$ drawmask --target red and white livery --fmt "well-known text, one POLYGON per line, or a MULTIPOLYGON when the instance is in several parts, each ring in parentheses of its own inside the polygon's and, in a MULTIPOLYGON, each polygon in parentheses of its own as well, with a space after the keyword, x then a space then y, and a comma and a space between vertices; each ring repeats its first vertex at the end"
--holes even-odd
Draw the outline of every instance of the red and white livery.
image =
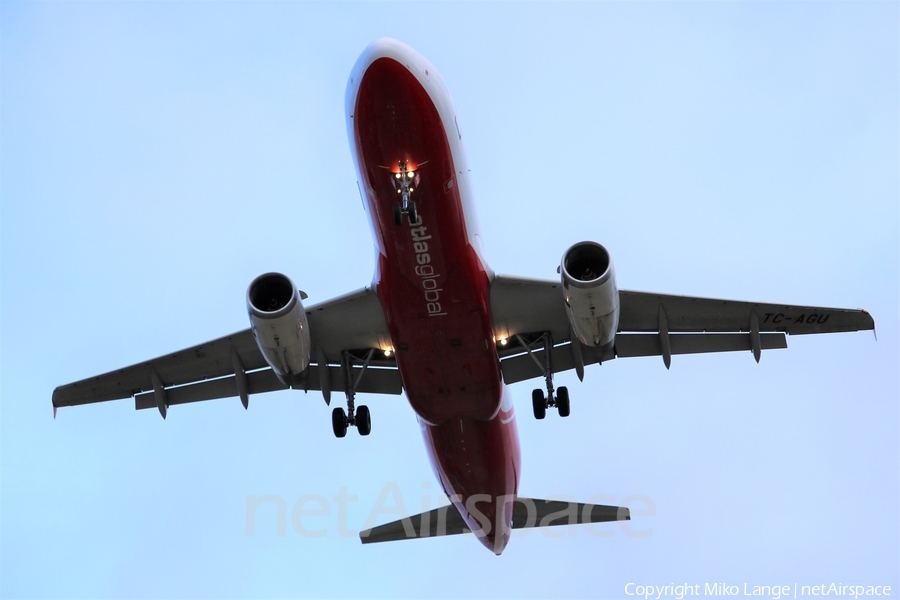
POLYGON ((172 354, 55 389, 53 408, 132 397, 138 409, 156 407, 165 419, 171 405, 236 396, 247 409, 250 395, 282 389, 320 390, 328 404, 333 392, 344 392, 346 404, 332 409, 332 430, 340 438, 353 426, 364 436, 373 430, 370 408, 355 405, 356 392, 404 394, 417 415, 431 464, 451 505, 360 533, 364 543, 471 532, 494 553, 501 554, 514 528, 629 519, 628 508, 527 499, 517 495, 522 465, 510 384, 532 378, 544 379, 544 386, 531 392, 533 416, 542 420, 550 407, 566 418, 571 410, 567 388, 554 389, 553 374, 571 368, 583 379, 586 366, 620 357, 661 356, 667 369, 676 354, 748 350, 758 362, 763 349, 786 348, 786 335, 874 329, 873 319, 864 311, 706 299, 618 290, 610 252, 595 242, 577 242, 562 255, 558 281, 496 276, 485 260, 474 208, 475 202, 457 114, 444 80, 425 58, 401 42, 382 38, 367 47, 353 68, 346 92, 347 129, 362 198, 372 227, 377 253, 374 278, 369 286, 330 301, 303 307, 305 296, 286 276, 271 272, 253 280, 246 295, 251 328, 172 354))

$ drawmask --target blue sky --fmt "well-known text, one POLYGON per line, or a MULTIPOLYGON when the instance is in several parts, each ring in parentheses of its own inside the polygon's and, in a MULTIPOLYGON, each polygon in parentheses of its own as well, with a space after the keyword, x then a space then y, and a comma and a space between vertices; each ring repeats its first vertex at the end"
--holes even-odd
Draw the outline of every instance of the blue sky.
POLYGON ((221 3, 1 3, 0 11, 0 224, 2 235, 0 376, 0 594, 4 597, 555 597, 626 597, 625 584, 890 585, 900 594, 900 415, 898 411, 899 176, 898 3, 221 3), (497 272, 553 279, 561 253, 575 241, 594 239, 611 250, 621 288, 713 297, 869 309, 879 333, 788 338, 789 350, 766 352, 757 366, 749 353, 675 357, 669 372, 659 359, 624 359, 588 369, 583 385, 571 373, 557 377, 572 395, 572 417, 534 422, 529 409, 530 382, 514 385, 523 458, 522 495, 649 499, 656 512, 631 521, 638 537, 612 525, 610 537, 527 535, 496 558, 469 536, 369 546, 339 534, 335 503, 328 517, 300 516, 305 527, 328 531, 323 538, 277 534, 274 508, 259 508, 254 535, 246 536, 247 497, 276 494, 290 507, 307 496, 356 495, 347 512, 347 528, 360 530, 384 490, 397 490, 411 510, 440 503, 413 413, 402 397, 369 397, 374 433, 335 440, 322 397, 289 391, 251 398, 249 412, 235 399, 172 408, 165 423, 155 411, 135 412, 130 400, 65 410, 51 419, 52 388, 246 328, 244 293, 252 278, 271 269, 286 273, 316 302, 366 285, 373 275, 372 243, 354 180, 343 115, 346 79, 361 49, 382 35, 402 39, 430 59, 452 90, 471 168, 487 258, 497 272))

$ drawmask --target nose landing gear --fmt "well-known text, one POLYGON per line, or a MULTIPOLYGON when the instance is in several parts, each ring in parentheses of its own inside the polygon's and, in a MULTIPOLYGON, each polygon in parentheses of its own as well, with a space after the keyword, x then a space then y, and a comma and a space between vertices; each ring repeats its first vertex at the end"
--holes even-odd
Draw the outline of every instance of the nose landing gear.
POLYGON ((393 214, 396 225, 400 225, 405 214, 408 218, 410 224, 415 224, 419 222, 416 203, 411 200, 411 195, 418 184, 419 177, 416 171, 407 168, 407 162, 399 162, 399 172, 393 174, 392 182, 396 190, 401 196, 401 201, 393 204, 393 214))

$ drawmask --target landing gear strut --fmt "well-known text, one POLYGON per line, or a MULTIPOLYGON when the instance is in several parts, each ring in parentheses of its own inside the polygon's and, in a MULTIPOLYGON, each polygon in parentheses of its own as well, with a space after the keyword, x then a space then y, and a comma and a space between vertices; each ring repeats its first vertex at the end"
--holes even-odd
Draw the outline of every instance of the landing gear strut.
POLYGON ((552 338, 549 332, 545 332, 536 340, 528 344, 518 333, 516 338, 533 360, 543 372, 546 384, 546 396, 541 389, 533 389, 532 396, 533 413, 537 420, 545 419, 547 407, 556 407, 561 417, 568 417, 570 413, 570 406, 568 390, 563 386, 555 391, 553 384, 553 373, 551 360, 552 338), (543 364, 537 357, 531 348, 543 344, 544 356, 543 364))
POLYGON ((360 359, 345 351, 341 358, 341 370, 344 381, 347 408, 346 412, 342 407, 336 407, 332 412, 332 424, 334 435, 339 438, 345 437, 348 427, 352 426, 356 427, 360 435, 367 436, 371 431, 371 419, 370 412, 367 406, 363 405, 355 408, 355 393, 361 379, 375 351, 374 349, 370 349, 364 359, 360 359), (358 362, 362 365, 358 375, 353 379, 353 365, 358 362))

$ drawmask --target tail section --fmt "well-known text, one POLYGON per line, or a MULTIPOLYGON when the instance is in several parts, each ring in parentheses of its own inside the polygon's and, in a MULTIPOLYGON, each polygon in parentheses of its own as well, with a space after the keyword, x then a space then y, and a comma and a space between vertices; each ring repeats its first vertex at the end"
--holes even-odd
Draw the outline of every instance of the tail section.
MULTIPOLYGON (((604 505, 595 505, 571 502, 535 499, 519 497, 516 500, 510 529, 517 529, 630 520, 629 508, 604 505)), ((360 538, 363 544, 472 533, 463 518, 452 504, 440 508, 379 526, 360 532, 360 538)))

